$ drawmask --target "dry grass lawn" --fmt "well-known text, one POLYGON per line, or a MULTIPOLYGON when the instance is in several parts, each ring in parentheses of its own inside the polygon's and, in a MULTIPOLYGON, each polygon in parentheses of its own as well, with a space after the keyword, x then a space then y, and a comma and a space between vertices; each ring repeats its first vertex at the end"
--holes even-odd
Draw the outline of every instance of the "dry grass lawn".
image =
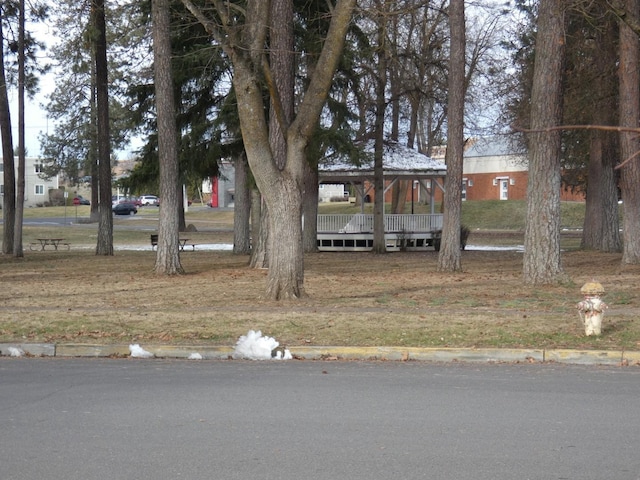
MULTIPOLYGON (((23 259, 1 256, 0 342, 98 343, 103 344, 202 344, 231 346, 250 329, 258 329, 288 346, 317 345, 580 348, 640 350, 640 295, 637 286, 640 267, 620 268, 620 255, 568 250, 562 258, 571 281, 563 285, 533 288, 522 286, 522 254, 511 251, 465 251, 462 258, 463 274, 437 273, 437 253, 432 251, 416 253, 404 252, 376 256, 369 253, 319 253, 306 256, 305 288, 308 296, 298 301, 274 302, 263 298, 266 271, 247 268, 248 257, 225 252, 205 251, 185 252, 180 257, 187 274, 169 278, 153 274, 154 251, 117 251, 113 257, 96 257, 90 249, 77 248, 75 242, 69 252, 26 252, 23 259), (575 305, 581 299, 580 286, 594 278, 601 282, 607 291, 605 298, 610 307, 605 316, 603 336, 597 338, 585 337, 575 305)), ((481 239, 472 233, 470 244, 481 239)), ((146 231, 140 238, 149 239, 146 231)))

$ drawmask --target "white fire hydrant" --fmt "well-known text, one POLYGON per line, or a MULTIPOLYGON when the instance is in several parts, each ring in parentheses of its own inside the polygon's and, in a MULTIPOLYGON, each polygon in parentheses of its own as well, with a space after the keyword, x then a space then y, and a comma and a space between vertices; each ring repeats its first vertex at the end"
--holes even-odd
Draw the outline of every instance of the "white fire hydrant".
POLYGON ((585 283, 581 289, 584 299, 576 305, 587 336, 597 335, 601 335, 602 321, 604 312, 608 307, 606 303, 599 298, 605 293, 604 289, 600 283, 595 281, 585 283))

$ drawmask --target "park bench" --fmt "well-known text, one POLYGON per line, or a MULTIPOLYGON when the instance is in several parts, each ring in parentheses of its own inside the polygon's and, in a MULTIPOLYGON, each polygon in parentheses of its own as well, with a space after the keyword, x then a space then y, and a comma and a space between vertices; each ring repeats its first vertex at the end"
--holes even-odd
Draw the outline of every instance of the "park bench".
MULTIPOLYGON (((192 247, 191 248, 193 252, 194 250, 195 252, 196 244, 189 241, 191 239, 185 238, 180 238, 179 241, 179 249, 183 252, 186 246, 192 247)), ((156 249, 158 244, 158 235, 156 234, 152 234, 151 233, 150 238, 152 249, 156 249)))

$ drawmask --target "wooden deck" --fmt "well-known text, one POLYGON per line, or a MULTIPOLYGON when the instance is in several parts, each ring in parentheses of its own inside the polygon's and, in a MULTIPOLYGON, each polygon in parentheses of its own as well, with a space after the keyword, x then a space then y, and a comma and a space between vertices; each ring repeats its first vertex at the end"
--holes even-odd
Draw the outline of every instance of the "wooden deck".
MULTIPOLYGON (((317 226, 317 246, 320 251, 370 251, 373 246, 373 214, 365 214, 359 213, 354 215, 340 214, 330 214, 318 215, 317 226)), ((386 251, 439 249, 439 241, 443 218, 443 214, 384 214, 386 251)))

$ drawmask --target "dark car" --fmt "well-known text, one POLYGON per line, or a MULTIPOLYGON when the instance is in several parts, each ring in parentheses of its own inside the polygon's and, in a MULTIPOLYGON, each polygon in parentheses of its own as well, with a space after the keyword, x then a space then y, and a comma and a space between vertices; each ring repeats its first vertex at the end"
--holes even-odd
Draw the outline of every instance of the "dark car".
POLYGON ((128 202, 123 202, 112 206, 112 210, 113 214, 118 215, 132 215, 137 214, 138 210, 136 205, 132 203, 128 202))
POLYGON ((73 204, 76 205, 90 205, 90 201, 82 196, 83 195, 77 195, 73 200, 73 204))

